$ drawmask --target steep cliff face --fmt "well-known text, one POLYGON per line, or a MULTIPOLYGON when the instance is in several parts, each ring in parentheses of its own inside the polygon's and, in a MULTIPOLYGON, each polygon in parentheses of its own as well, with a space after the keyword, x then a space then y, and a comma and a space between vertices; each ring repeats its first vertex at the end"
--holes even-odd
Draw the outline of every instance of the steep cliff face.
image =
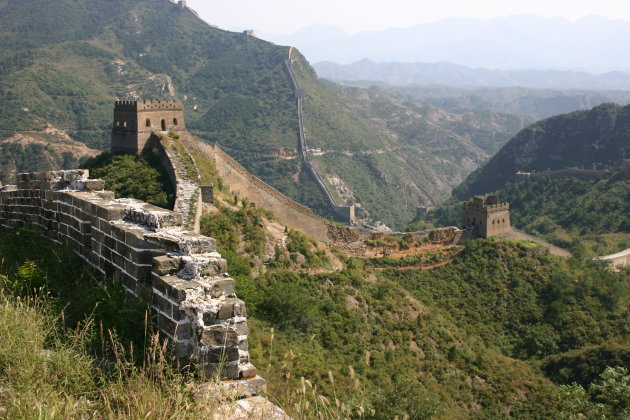
POLYGON ((463 184, 454 190, 454 196, 464 199, 472 195, 496 190, 502 187, 508 182, 514 180, 514 173, 518 171, 535 171, 554 170, 577 167, 589 169, 619 166, 623 158, 630 153, 630 106, 622 106, 614 104, 604 104, 587 111, 581 111, 561 115, 537 122, 520 132, 512 139, 484 166, 470 175, 463 184))

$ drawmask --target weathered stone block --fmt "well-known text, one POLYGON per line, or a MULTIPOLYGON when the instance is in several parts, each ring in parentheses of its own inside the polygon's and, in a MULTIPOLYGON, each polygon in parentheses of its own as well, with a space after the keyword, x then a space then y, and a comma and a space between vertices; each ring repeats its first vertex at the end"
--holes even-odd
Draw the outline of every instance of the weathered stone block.
POLYGON ((202 347, 199 354, 199 361, 202 363, 223 363, 227 364, 231 362, 239 362, 239 350, 235 347, 222 347, 202 347))
POLYGON ((236 331, 227 327, 226 325, 213 325, 204 328, 201 334, 200 342, 205 346, 215 347, 216 346, 222 346, 233 347, 239 345, 239 338, 236 331))
POLYGON ((246 339, 244 339, 240 341, 239 340, 238 349, 243 351, 246 352, 248 351, 248 340, 246 339))
POLYGON ((104 190, 105 188, 105 184, 104 180, 98 179, 93 179, 91 180, 87 180, 83 181, 83 190, 87 192, 98 191, 104 190))
POLYGON ((254 365, 250 363, 245 363, 247 364, 240 364, 239 367, 240 374, 240 378, 244 379, 248 379, 255 378, 257 373, 256 369, 254 365))
POLYGON ((173 307, 172 302, 165 298, 164 298, 157 294, 153 294, 153 300, 152 304, 154 308, 156 308, 160 311, 167 315, 167 316, 172 317, 173 307))
POLYGON ((239 367, 238 363, 206 363, 201 366, 202 368, 202 376, 207 379, 213 379, 217 378, 226 379, 238 379, 240 374, 239 367))
POLYGON ((163 332, 171 336, 180 339, 190 339, 192 334, 192 330, 190 322, 178 323, 168 317, 158 313, 158 328, 163 332))
POLYGON ((229 296, 234 295, 235 291, 235 281, 231 278, 221 278, 219 279, 208 282, 204 281, 204 289, 206 294, 212 297, 229 296))
POLYGON ((153 271, 160 276, 165 275, 173 274, 180 269, 181 258, 175 257, 171 257, 167 255, 155 257, 153 259, 153 271))
POLYGON ((177 342, 176 340, 174 347, 175 351, 175 355, 180 358, 188 358, 192 355, 193 351, 193 346, 189 340, 178 340, 177 342))
POLYGON ((260 394, 266 392, 266 381, 262 378, 258 376, 250 379, 246 379, 224 382, 222 384, 225 388, 234 392, 238 398, 245 398, 260 394))
POLYGON ((247 335, 249 332, 247 321, 241 321, 236 324, 236 329, 238 336, 247 335))
POLYGON ((227 298, 223 303, 219 312, 216 318, 220 320, 225 320, 233 317, 238 316, 246 317, 246 312, 245 303, 241 299, 235 298, 227 298))

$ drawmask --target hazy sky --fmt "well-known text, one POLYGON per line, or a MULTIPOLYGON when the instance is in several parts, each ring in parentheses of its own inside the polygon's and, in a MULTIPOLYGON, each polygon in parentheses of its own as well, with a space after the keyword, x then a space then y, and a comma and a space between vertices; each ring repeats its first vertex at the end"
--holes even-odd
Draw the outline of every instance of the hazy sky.
POLYGON ((421 23, 432 22, 449 17, 464 17, 487 18, 517 14, 537 14, 544 17, 561 16, 574 20, 591 15, 598 15, 615 19, 630 20, 630 2, 626 0, 432 0, 261 0, 188 0, 188 5, 199 13, 204 20, 225 29, 241 30, 247 28, 254 28, 268 33, 287 34, 316 23, 329 24, 342 27, 350 33, 366 30, 379 30, 391 27, 409 27, 421 23))

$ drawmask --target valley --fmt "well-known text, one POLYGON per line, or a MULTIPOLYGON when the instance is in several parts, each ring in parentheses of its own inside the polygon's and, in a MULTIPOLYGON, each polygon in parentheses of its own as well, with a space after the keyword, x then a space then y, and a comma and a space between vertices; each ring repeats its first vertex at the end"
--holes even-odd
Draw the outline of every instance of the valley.
MULTIPOLYGON (((625 71, 595 75, 578 69, 476 69, 445 63, 378 63, 367 59, 350 65, 313 64, 312 52, 263 40, 252 30, 225 31, 184 0, 0 0, 0 417, 259 420, 628 419, 630 412, 630 269, 619 256, 616 267, 598 257, 630 249, 630 99, 625 71)), ((370 50, 402 52, 407 43, 425 51, 468 45, 458 56, 490 61, 492 54, 475 56, 471 41, 484 38, 508 59, 535 60, 530 43, 516 49, 499 30, 506 21, 517 35, 532 16, 460 22, 467 38, 447 30, 440 39, 411 35, 446 23, 382 32, 410 37, 395 44, 372 38, 370 50)), ((543 23, 561 28, 559 40, 572 25, 597 27, 598 19, 573 22, 545 19, 543 23)), ((248 4, 237 12, 241 19, 254 9, 288 13, 273 5, 248 4)), ((348 45, 325 45, 340 33, 320 33, 317 48, 342 49, 348 45)), ((604 45, 597 66, 613 65, 604 45)), ((610 31, 591 34, 593 40, 610 39, 610 31)), ((625 34, 625 20, 608 24, 625 34)), ((348 40, 376 37, 376 33, 346 36, 348 40)), ((218 20, 227 4, 212 5, 218 20)), ((352 16, 371 7, 365 2, 352 16)))

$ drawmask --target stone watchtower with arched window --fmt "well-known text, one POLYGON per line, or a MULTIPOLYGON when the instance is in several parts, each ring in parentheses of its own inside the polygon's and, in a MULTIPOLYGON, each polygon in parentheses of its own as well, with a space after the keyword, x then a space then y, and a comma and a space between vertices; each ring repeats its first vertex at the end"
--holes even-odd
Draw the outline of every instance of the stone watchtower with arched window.
POLYGON ((141 154, 146 148, 151 147, 151 139, 153 134, 171 131, 186 131, 184 120, 183 107, 181 102, 177 100, 166 100, 154 99, 139 101, 117 101, 115 105, 111 144, 111 152, 116 153, 141 154))
POLYGON ((501 203, 497 195, 489 195, 481 197, 477 196, 464 204, 462 226, 465 230, 469 232, 468 236, 473 238, 476 237, 487 238, 509 232, 511 229, 509 203, 505 202, 501 203))

